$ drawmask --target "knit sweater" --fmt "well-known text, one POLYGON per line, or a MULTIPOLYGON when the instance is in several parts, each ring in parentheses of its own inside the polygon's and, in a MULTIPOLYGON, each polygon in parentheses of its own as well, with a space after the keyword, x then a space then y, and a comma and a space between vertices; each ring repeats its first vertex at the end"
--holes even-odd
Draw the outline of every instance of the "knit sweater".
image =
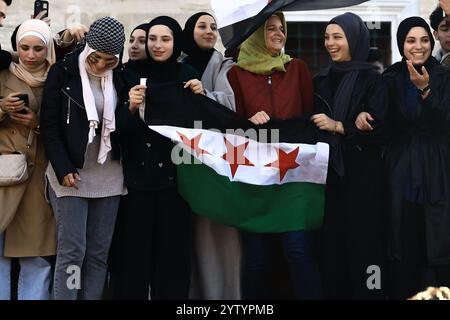
MULTIPOLYGON (((57 197, 69 196, 87 198, 101 198, 126 194, 126 190, 124 186, 123 170, 120 161, 112 160, 112 156, 110 152, 104 164, 99 164, 97 160, 100 144, 100 136, 98 133, 94 138, 93 142, 87 146, 84 167, 79 170, 81 181, 76 182, 78 189, 61 186, 51 165, 49 165, 46 174, 50 184, 57 197)), ((89 79, 95 100, 99 119, 102 119, 104 99, 101 84, 101 79, 95 76, 89 75, 89 79)))

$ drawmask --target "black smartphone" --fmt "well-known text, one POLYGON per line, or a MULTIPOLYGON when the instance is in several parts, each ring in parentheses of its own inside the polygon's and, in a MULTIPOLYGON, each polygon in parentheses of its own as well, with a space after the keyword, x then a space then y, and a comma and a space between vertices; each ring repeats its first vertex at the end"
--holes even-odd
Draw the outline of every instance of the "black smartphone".
MULTIPOLYGON (((28 107, 29 103, 29 99, 28 94, 20 94, 15 97, 17 97, 21 100, 24 101, 25 105, 28 107)), ((21 109, 21 110, 16 113, 26 114, 28 112, 24 109, 21 109)))
POLYGON ((49 15, 49 2, 47 1, 36 0, 34 3, 34 17, 36 17, 41 11, 45 10, 46 12, 46 14, 42 17, 48 17, 49 15))

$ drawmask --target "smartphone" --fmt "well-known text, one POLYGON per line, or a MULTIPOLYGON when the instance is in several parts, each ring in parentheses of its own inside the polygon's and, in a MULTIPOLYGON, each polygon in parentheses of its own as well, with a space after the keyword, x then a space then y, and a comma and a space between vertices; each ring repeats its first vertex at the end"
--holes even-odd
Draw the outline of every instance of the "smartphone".
POLYGON ((36 17, 41 11, 46 10, 46 14, 42 17, 48 17, 49 15, 49 2, 47 1, 36 0, 34 3, 34 17, 36 17))
MULTIPOLYGON (((29 100, 28 94, 20 94, 15 97, 17 97, 21 100, 24 101, 25 104, 28 108, 29 100)), ((26 114, 28 112, 24 109, 21 109, 21 110, 16 113, 26 114)))

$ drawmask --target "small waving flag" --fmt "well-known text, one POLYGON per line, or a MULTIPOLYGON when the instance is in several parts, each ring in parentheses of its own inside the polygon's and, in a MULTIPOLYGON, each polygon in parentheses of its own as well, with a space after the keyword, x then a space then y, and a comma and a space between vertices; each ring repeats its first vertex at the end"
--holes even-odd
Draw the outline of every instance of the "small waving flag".
POLYGON ((211 0, 211 6, 217 18, 220 33, 224 46, 228 49, 232 49, 237 47, 255 31, 276 11, 292 11, 315 10, 320 10, 346 7, 360 4, 368 0, 226 0, 211 0))

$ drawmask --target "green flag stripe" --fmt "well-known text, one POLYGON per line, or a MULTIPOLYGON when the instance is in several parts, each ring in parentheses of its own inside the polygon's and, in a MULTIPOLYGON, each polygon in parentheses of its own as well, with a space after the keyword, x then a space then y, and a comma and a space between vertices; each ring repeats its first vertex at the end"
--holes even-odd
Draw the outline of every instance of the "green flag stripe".
POLYGON ((179 192, 190 205, 193 211, 223 224, 233 226, 246 231, 261 233, 275 233, 299 230, 313 230, 320 227, 323 219, 325 186, 311 183, 288 183, 280 185, 260 186, 231 181, 226 177, 219 175, 212 169, 202 164, 193 165, 183 164, 177 166, 179 192))

